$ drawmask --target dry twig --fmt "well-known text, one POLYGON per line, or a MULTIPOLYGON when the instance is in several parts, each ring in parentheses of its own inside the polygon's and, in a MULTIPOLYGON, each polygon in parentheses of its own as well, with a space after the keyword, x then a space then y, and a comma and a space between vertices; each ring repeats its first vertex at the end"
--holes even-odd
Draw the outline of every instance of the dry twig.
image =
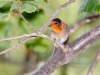
POLYGON ((96 14, 98 15, 93 15, 85 18, 79 21, 71 27, 70 28, 70 34, 71 34, 77 29, 81 26, 86 23, 88 23, 92 21, 100 18, 100 14, 96 14))
POLYGON ((24 21, 30 28, 31 29, 36 33, 38 34, 38 33, 35 28, 33 28, 31 24, 23 17, 22 13, 19 12, 19 15, 24 21))
POLYGON ((15 40, 18 39, 23 38, 27 38, 33 36, 39 36, 35 33, 31 33, 33 34, 26 34, 19 36, 8 38, 0 39, 0 42, 5 41, 15 40))
POLYGON ((55 40, 50 37, 47 37, 49 36, 42 34, 38 35, 35 33, 31 33, 33 34, 26 34, 24 35, 11 38, 1 39, 0 41, 4 41, 7 40, 7 41, 16 39, 21 38, 26 38, 26 39, 19 42, 17 43, 19 44, 17 44, 12 47, 5 50, 1 52, 0 53, 1 54, 3 54, 21 45, 27 42, 27 41, 35 39, 37 36, 40 37, 42 37, 48 39, 52 41, 56 44, 62 49, 64 49, 64 46, 63 45, 59 43, 55 40))
POLYGON ((0 53, 1 54, 7 53, 7 52, 12 50, 17 47, 25 43, 30 40, 34 39, 34 37, 29 37, 31 38, 28 38, 18 42, 19 43, 15 45, 10 48, 7 49, 1 52, 0 53))
POLYGON ((87 75, 93 75, 93 73, 99 60, 100 60, 100 48, 97 52, 95 57, 88 71, 87 75))

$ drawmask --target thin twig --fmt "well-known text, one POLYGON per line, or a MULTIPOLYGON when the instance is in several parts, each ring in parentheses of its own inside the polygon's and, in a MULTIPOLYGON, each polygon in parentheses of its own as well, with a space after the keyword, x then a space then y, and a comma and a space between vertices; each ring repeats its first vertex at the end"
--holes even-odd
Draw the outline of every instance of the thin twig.
POLYGON ((100 18, 100 14, 96 14, 98 15, 93 15, 85 18, 79 21, 71 27, 70 28, 70 34, 71 34, 77 29, 81 26, 86 23, 88 23, 92 21, 100 18))
POLYGON ((41 33, 48 24, 49 26, 49 24, 56 15, 65 7, 73 2, 75 2, 75 0, 69 0, 69 1, 60 6, 56 11, 49 19, 39 30, 39 33, 41 33))
POLYGON ((52 41, 62 48, 63 50, 63 46, 57 42, 57 41, 52 38, 48 36, 43 34, 38 35, 35 33, 31 33, 33 34, 25 34, 21 36, 11 37, 13 38, 8 38, 0 39, 0 41, 7 41, 14 40, 22 38, 27 38, 32 37, 36 38, 34 37, 42 37, 48 39, 52 41))
POLYGON ((95 57, 88 71, 87 75, 93 75, 93 73, 99 60, 100 60, 100 48, 97 52, 95 57))
POLYGON ((25 22, 30 28, 31 29, 36 33, 38 34, 38 33, 35 28, 33 28, 31 24, 23 17, 22 13, 19 12, 19 15, 25 22))
POLYGON ((20 46, 30 40, 33 40, 34 38, 35 37, 31 37, 29 38, 28 38, 18 42, 19 43, 15 45, 10 48, 7 49, 1 52, 0 53, 1 54, 7 53, 7 52, 12 50, 17 47, 20 46))
POLYGON ((0 53, 1 54, 3 54, 19 46, 23 44, 29 40, 32 40, 34 37, 34 39, 38 36, 38 37, 42 37, 48 39, 52 41, 56 44, 57 44, 63 51, 64 47, 63 45, 59 43, 55 40, 53 38, 49 37, 48 36, 43 34, 37 35, 36 33, 31 33, 33 34, 26 34, 24 35, 11 38, 1 39, 0 41, 5 41, 14 40, 20 38, 28 38, 26 39, 21 41, 17 44, 12 47, 5 50, 1 52, 0 53), (30 37, 30 38, 29 39, 29 37, 30 37))
POLYGON ((26 34, 19 36, 8 38, 0 39, 0 42, 5 41, 15 40, 18 39, 23 38, 27 38, 33 36, 37 36, 37 34, 35 33, 31 33, 33 34, 26 34))

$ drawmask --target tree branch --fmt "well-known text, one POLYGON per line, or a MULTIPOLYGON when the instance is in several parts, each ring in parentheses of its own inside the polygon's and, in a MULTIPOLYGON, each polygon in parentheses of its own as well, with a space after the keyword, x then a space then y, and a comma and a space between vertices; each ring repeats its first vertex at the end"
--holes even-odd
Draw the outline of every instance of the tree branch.
POLYGON ((94 43, 99 40, 100 40, 100 25, 97 26, 90 31, 86 33, 80 37, 78 38, 74 41, 68 44, 66 47, 67 52, 62 52, 62 51, 58 49, 58 50, 55 54, 55 55, 50 57, 49 59, 41 68, 30 74, 27 75, 50 75, 50 73, 51 73, 57 68, 60 66, 61 66, 68 63, 69 62, 79 54, 83 52, 94 43))
POLYGON ((33 34, 26 34, 19 36, 8 38, 0 39, 0 42, 5 41, 15 40, 18 39, 22 38, 26 38, 34 36, 38 36, 37 35, 36 33, 31 33, 33 34))
POLYGON ((49 19, 39 30, 40 34, 42 32, 47 25, 49 25, 52 20, 63 8, 72 3, 76 1, 74 0, 69 0, 69 1, 60 6, 56 11, 49 19))
POLYGON ((1 53, 0 51, 0 54, 3 54, 14 49, 15 48, 25 43, 30 40, 34 39, 34 37, 29 37, 31 38, 28 38, 18 42, 19 43, 15 45, 10 48, 7 49, 2 51, 1 53))
POLYGON ((93 15, 85 18, 79 21, 71 27, 70 28, 70 34, 71 34, 77 29, 81 26, 86 23, 88 23, 92 21, 100 18, 100 14, 96 14, 98 15, 93 15))
POLYGON ((97 64, 100 59, 100 48, 97 52, 95 57, 88 71, 87 75, 93 75, 93 72, 96 67, 97 64))
POLYGON ((43 34, 38 35, 35 33, 31 33, 33 34, 26 34, 24 35, 11 38, 0 39, 0 41, 6 41, 13 40, 21 38, 28 38, 26 39, 21 41, 17 44, 12 47, 5 50, 1 52, 0 53, 1 54, 3 54, 21 45, 25 43, 29 40, 33 40, 34 39, 38 36, 38 37, 42 37, 48 39, 52 41, 56 44, 62 49, 64 49, 64 46, 63 45, 59 43, 55 40, 53 38, 49 37, 48 36, 43 34))
POLYGON ((24 20, 24 21, 30 28, 31 29, 36 33, 38 34, 38 33, 35 28, 31 27, 33 26, 29 24, 31 23, 27 22, 27 20, 23 17, 22 13, 18 12, 20 17, 24 20))

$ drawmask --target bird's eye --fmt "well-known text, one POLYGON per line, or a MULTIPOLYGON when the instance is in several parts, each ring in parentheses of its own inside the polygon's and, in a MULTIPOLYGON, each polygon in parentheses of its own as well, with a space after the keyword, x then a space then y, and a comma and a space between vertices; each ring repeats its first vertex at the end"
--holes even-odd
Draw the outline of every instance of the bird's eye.
POLYGON ((57 24, 56 22, 55 24, 57 24))

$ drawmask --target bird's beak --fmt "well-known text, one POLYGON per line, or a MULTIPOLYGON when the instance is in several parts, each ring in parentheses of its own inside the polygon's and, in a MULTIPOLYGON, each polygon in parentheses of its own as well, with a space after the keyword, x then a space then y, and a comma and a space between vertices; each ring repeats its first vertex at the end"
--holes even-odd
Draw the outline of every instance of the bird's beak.
POLYGON ((51 25, 48 26, 51 27, 51 25))

